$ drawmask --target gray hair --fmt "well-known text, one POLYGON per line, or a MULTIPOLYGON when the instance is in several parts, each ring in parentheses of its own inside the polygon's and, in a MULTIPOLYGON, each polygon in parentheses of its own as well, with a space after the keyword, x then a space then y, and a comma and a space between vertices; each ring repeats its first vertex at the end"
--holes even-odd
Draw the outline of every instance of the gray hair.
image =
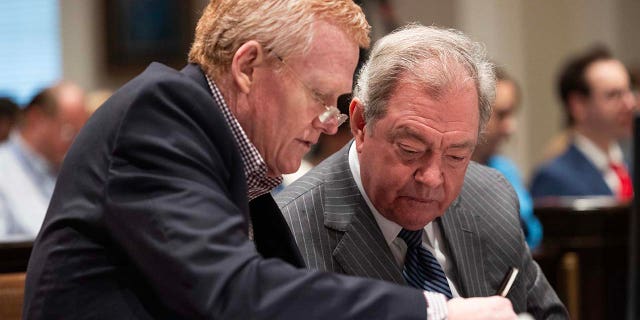
POLYGON ((473 81, 477 92, 480 120, 478 131, 482 132, 491 115, 491 106, 495 97, 495 80, 494 65, 487 59, 484 45, 470 39, 460 31, 416 24, 410 24, 378 40, 373 47, 367 61, 360 71, 354 94, 364 105, 364 116, 367 126, 371 126, 386 114, 387 103, 400 78, 408 84, 424 88, 437 99, 447 89, 460 82, 473 81))

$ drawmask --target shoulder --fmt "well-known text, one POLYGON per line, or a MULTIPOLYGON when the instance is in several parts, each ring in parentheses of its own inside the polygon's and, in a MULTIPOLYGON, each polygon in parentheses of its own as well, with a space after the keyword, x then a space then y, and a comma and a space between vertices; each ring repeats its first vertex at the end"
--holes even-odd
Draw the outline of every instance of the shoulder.
POLYGON ((348 162, 348 145, 325 160, 313 168, 282 191, 275 196, 276 201, 281 208, 287 207, 293 203, 305 201, 305 199, 313 198, 316 204, 320 201, 324 194, 326 185, 334 185, 337 187, 344 185, 346 180, 352 181, 351 175, 348 162))
POLYGON ((508 220, 513 227, 513 231, 519 231, 519 202, 516 191, 512 185, 505 177, 502 173, 495 169, 474 162, 469 165, 462 190, 460 194, 460 202, 469 210, 480 216, 483 220, 487 219, 497 221, 508 220))
MULTIPOLYGON (((112 117, 118 113, 122 121, 118 121, 119 131, 135 126, 137 128, 149 128, 153 125, 166 134, 171 133, 173 137, 179 133, 181 128, 190 133, 198 133, 209 140, 221 143, 228 139, 221 139, 231 137, 231 133, 227 126, 221 124, 226 123, 219 107, 213 98, 202 75, 202 81, 198 81, 191 76, 158 63, 152 63, 144 72, 129 82, 114 94, 98 111, 104 108, 107 117, 112 117)), ((190 66, 200 72, 197 66, 190 66)))
POLYGON ((547 173, 551 173, 560 174, 571 172, 575 169, 577 164, 582 164, 588 162, 587 158, 574 146, 570 145, 565 152, 552 159, 541 166, 540 167, 539 171, 547 173))
POLYGON ((471 189, 480 191, 484 193, 489 193, 494 194, 498 193, 503 194, 509 194, 514 193, 513 187, 511 185, 500 171, 474 162, 471 162, 468 167, 465 176, 463 191, 471 189))
MULTIPOLYGON (((111 162, 110 176, 119 170, 130 170, 126 167, 133 163, 139 166, 152 166, 159 170, 161 166, 166 174, 190 176, 193 180, 208 184, 214 183, 229 184, 234 176, 243 169, 237 145, 219 107, 215 102, 205 82, 199 81, 186 74, 154 62, 141 74, 132 80, 115 93, 103 106, 99 108, 86 125, 85 135, 79 135, 77 139, 85 146, 92 146, 94 138, 89 136, 88 132, 96 135, 109 134, 107 140, 110 144, 106 160, 111 162)), ((239 181, 232 184, 237 185, 243 184, 239 181)), ((81 155, 74 159, 82 159, 81 155)))
POLYGON ((148 99, 160 103, 164 103, 168 101, 181 101, 186 100, 191 103, 182 106, 188 108, 199 102, 205 103, 210 106, 213 101, 211 94, 206 86, 198 82, 184 73, 158 63, 152 63, 145 71, 129 82, 114 94, 114 96, 120 93, 126 93, 126 96, 130 98, 132 102, 140 102, 148 99))
POLYGON ((592 167, 589 164, 587 159, 574 147, 570 146, 564 153, 539 166, 534 173, 532 180, 532 189, 536 188, 537 185, 549 183, 558 184, 564 184, 573 181, 577 181, 576 179, 584 174, 585 167, 592 167))
POLYGON ((309 171, 304 175, 285 188, 284 190, 277 194, 274 198, 279 207, 284 209, 296 203, 304 202, 307 199, 314 198, 320 200, 319 196, 323 193, 324 184, 326 183, 325 178, 326 173, 322 166, 316 166, 309 171))

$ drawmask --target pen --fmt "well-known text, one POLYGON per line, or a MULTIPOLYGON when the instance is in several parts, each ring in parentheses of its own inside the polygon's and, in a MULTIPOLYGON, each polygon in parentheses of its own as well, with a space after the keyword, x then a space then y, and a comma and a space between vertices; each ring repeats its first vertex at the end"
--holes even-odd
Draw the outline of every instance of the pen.
POLYGON ((500 286, 496 294, 505 297, 508 293, 514 282, 519 271, 518 269, 514 267, 510 267, 509 271, 507 273, 502 281, 500 286))

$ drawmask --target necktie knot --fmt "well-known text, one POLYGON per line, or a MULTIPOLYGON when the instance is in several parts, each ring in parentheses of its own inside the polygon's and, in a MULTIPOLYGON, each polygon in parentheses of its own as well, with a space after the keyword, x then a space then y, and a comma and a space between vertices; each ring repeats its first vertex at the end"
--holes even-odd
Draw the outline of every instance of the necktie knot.
POLYGON ((424 229, 421 229, 414 231, 407 230, 403 228, 400 232, 398 236, 399 237, 404 240, 404 241, 407 245, 408 248, 414 248, 420 246, 421 246, 422 240, 422 236, 424 229))
POLYGON ((437 260, 429 250, 422 246, 422 241, 423 229, 413 231, 402 229, 398 235, 398 237, 404 240, 407 246, 403 271, 403 275, 408 284, 414 287, 429 291, 439 292, 445 295, 446 297, 451 298, 452 294, 447 281, 445 273, 437 260))

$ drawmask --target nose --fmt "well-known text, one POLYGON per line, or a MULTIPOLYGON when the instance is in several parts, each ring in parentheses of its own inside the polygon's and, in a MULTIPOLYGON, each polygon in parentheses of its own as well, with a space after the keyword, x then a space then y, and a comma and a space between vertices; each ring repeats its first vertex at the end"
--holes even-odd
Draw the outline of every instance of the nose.
POLYGON ((640 107, 639 105, 640 101, 640 93, 639 95, 637 91, 630 91, 629 94, 625 94, 625 107, 630 111, 638 111, 640 107))
POLYGON ((414 177, 415 181, 419 183, 424 185, 429 188, 434 188, 438 187, 443 184, 443 174, 441 168, 441 159, 435 156, 422 166, 418 167, 414 173, 414 177))

